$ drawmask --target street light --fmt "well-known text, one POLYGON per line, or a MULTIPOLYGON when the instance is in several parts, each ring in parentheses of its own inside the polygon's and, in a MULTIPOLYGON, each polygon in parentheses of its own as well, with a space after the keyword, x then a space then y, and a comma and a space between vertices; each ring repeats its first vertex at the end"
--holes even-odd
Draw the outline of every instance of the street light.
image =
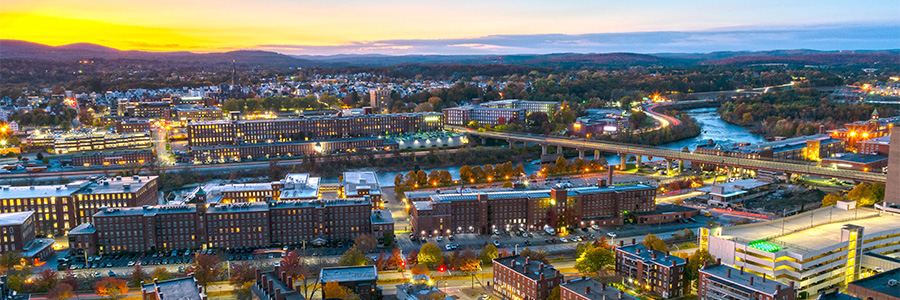
POLYGON ((314 150, 319 153, 321 153, 323 151, 323 147, 321 143, 319 142, 317 142, 314 146, 314 150))

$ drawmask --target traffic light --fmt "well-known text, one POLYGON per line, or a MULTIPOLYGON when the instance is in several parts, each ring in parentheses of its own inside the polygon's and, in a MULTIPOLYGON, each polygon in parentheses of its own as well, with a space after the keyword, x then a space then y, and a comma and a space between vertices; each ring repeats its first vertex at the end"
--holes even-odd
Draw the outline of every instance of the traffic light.
POLYGON ((446 270, 444 265, 440 265, 442 266, 439 266, 439 272, 445 272, 445 270, 446 270))
POLYGON ((406 266, 406 262, 405 261, 401 261, 400 263, 401 267, 405 267, 406 266))

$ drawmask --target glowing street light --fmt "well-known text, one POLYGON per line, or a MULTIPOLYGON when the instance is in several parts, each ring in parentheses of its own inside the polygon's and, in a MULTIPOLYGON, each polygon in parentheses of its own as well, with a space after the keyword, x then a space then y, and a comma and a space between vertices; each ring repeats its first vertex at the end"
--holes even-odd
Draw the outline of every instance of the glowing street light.
POLYGON ((315 151, 320 153, 323 152, 323 147, 321 143, 319 142, 318 142, 314 145, 314 149, 315 151))

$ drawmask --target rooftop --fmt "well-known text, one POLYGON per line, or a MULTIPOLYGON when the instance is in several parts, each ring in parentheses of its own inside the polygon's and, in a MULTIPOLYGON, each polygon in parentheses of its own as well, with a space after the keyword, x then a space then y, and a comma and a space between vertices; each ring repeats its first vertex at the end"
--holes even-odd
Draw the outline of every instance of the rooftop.
POLYGON ((635 300, 639 299, 635 297, 611 287, 605 285, 592 279, 582 278, 571 280, 561 285, 561 287, 569 290, 574 293, 591 300, 614 300, 621 299, 635 300))
POLYGON ((21 212, 5 213, 0 213, 0 226, 21 225, 30 217, 34 215, 34 211, 25 211, 21 212))
MULTIPOLYGON (((276 275, 274 271, 268 271, 261 274, 265 279, 271 281, 275 290, 278 290, 285 300, 306 300, 300 292, 293 290, 293 287, 288 287, 286 283, 276 275)), ((268 295, 255 284, 251 288, 256 295, 255 299, 275 299, 275 294, 268 295)))
POLYGON ((194 277, 186 277, 156 282, 154 282, 142 285, 142 292, 146 294, 148 293, 157 294, 159 299, 168 300, 203 300, 207 297, 202 292, 194 277))
POLYGON ((175 213, 196 212, 196 207, 192 205, 159 205, 155 206, 133 207, 115 207, 117 208, 102 207, 98 212, 94 214, 94 217, 125 216, 148 215, 175 213))
POLYGON ((763 277, 752 274, 749 272, 744 272, 738 269, 723 265, 714 265, 701 268, 700 272, 708 274, 715 277, 718 281, 726 285, 747 291, 751 294, 758 292, 769 295, 776 295, 776 289, 789 289, 790 287, 773 279, 763 280, 763 277), (752 285, 750 279, 753 278, 752 285))
POLYGON ((378 273, 376 267, 373 265, 368 265, 366 266, 331 267, 321 269, 319 278, 321 282, 328 282, 332 281, 341 282, 366 281, 378 279, 378 273))
POLYGON ((382 193, 375 173, 370 171, 363 171, 361 172, 344 172, 342 185, 344 186, 344 193, 348 196, 354 196, 358 195, 358 190, 363 189, 369 189, 369 194, 378 195, 382 193))
POLYGON ((371 222, 373 225, 378 224, 393 224, 394 222, 393 217, 389 209, 382 209, 378 210, 373 210, 371 218, 371 222))
POLYGON ((142 188, 147 184, 157 179, 157 176, 133 176, 131 177, 111 177, 99 179, 85 189, 79 192, 83 194, 104 194, 130 192, 136 191, 142 188))
POLYGON ((45 238, 37 238, 28 243, 23 250, 22 256, 26 258, 33 258, 38 255, 41 251, 50 247, 55 243, 55 239, 45 238))
POLYGON ((510 268, 514 271, 527 277, 533 280, 539 280, 542 272, 545 277, 562 276, 552 265, 542 263, 538 261, 528 260, 524 257, 519 255, 512 255, 493 259, 493 261, 499 264, 510 268), (515 267, 511 267, 513 263, 515 267))
POLYGON ((33 186, 7 186, 9 185, 0 186, 0 199, 13 199, 30 198, 53 197, 63 197, 70 196, 91 182, 85 181, 76 181, 65 185, 55 185, 33 186))
POLYGON ((652 262, 664 266, 672 266, 673 262, 677 265, 686 264, 685 260, 674 255, 669 255, 665 252, 650 249, 642 244, 634 244, 632 245, 627 245, 616 248, 616 251, 621 251, 627 253, 633 258, 637 258, 646 263, 652 262), (654 259, 653 254, 656 254, 654 259))
POLYGON ((93 224, 89 223, 82 223, 77 226, 69 231, 67 235, 91 234, 95 233, 96 229, 93 224))
POLYGON ((866 140, 862 141, 859 142, 861 143, 869 143, 885 145, 890 145, 890 141, 891 135, 885 135, 887 136, 883 136, 866 140))
POLYGON ((895 284, 891 286, 887 283, 891 280, 897 281, 900 277, 900 269, 894 269, 874 275, 867 278, 857 280, 848 284, 850 285, 854 285, 886 295, 892 295, 895 297, 900 297, 900 284, 895 284))
POLYGON ((824 161, 846 162, 866 164, 885 160, 889 159, 887 155, 866 154, 852 153, 846 153, 839 156, 823 158, 821 159, 824 161))
POLYGON ((864 240, 887 234, 895 231, 900 232, 896 224, 900 224, 900 216, 889 214, 883 214, 879 215, 879 211, 869 208, 858 208, 851 210, 844 210, 829 206, 782 219, 723 228, 722 237, 752 241, 764 240, 781 245, 783 250, 790 250, 796 253, 805 253, 836 245, 841 243, 841 229, 846 223, 864 227, 864 240), (809 227, 812 221, 813 227, 809 227))
POLYGON ((649 212, 637 212, 636 215, 651 215, 664 214, 677 213, 698 210, 693 208, 678 205, 661 203, 662 204, 657 204, 654 210, 649 212))

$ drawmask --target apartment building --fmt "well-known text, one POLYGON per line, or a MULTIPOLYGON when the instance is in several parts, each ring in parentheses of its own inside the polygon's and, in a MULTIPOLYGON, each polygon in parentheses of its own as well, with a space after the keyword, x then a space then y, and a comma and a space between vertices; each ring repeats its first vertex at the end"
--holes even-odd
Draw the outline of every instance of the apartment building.
POLYGON ((351 138, 353 139, 323 140, 296 142, 277 142, 266 144, 222 145, 201 146, 191 147, 190 155, 182 158, 196 162, 224 162, 250 160, 263 158, 292 157, 337 153, 356 153, 368 151, 385 151, 396 148, 398 144, 390 140, 378 138, 351 138))
POLYGON ((377 113, 386 113, 390 112, 392 101, 391 94, 392 94, 391 90, 379 88, 369 90, 370 102, 370 106, 374 108, 377 113))
POLYGON ((583 276, 581 277, 583 278, 567 280, 564 284, 561 285, 560 294, 560 300, 636 300, 639 299, 623 292, 623 291, 610 287, 605 284, 596 281, 592 279, 588 279, 583 276))
POLYGON ((797 293, 792 284, 787 285, 775 280, 767 279, 767 276, 759 276, 748 272, 744 272, 743 268, 737 269, 717 263, 710 265, 705 265, 699 270, 698 295, 700 300, 732 299, 739 300, 792 300, 796 299, 797 293))
POLYGON ((686 260, 662 251, 650 249, 641 244, 635 244, 633 239, 632 244, 615 248, 616 260, 616 274, 624 278, 626 284, 639 287, 652 292, 664 298, 673 298, 685 295, 690 289, 689 282, 683 274, 687 265, 686 260))
POLYGON ((60 158, 60 163, 63 165, 82 166, 117 165, 140 164, 150 163, 154 158, 153 150, 147 150, 122 151, 102 152, 95 152, 76 154, 60 158))
POLYGON ((13 252, 18 252, 26 259, 43 259, 55 253, 52 247, 54 243, 54 239, 39 238, 36 234, 34 218, 34 212, 30 211, 10 213, 0 213, 0 253, 13 252))
POLYGON ((257 279, 250 289, 252 293, 252 299, 257 300, 306 300, 302 293, 302 286, 294 287, 293 278, 282 271, 280 266, 275 266, 274 271, 265 271, 257 270, 255 275, 257 279))
POLYGON ((151 128, 151 122, 147 119, 124 119, 115 121, 115 127, 117 133, 127 133, 148 132, 151 128))
POLYGON ((187 124, 189 146, 232 145, 306 141, 310 139, 340 139, 378 136, 420 132, 437 131, 443 129, 443 115, 436 113, 401 113, 397 114, 380 114, 340 117, 311 117, 292 119, 266 119, 256 120, 191 122, 187 124))
MULTIPOLYGON (((358 296, 360 300, 370 300, 381 299, 382 293, 381 288, 377 286, 378 274, 376 266, 372 265, 364 266, 327 267, 320 270, 319 277, 320 285, 324 286, 327 282, 336 282, 339 286, 345 287, 358 296)), ((321 295, 323 299, 329 299, 330 296, 322 289, 321 295)))
POLYGON ((559 286, 563 281, 563 275, 551 265, 536 261, 532 261, 528 258, 517 255, 512 255, 493 259, 493 292, 505 299, 516 299, 529 300, 546 299, 549 295, 553 288, 559 286))
POLYGON ((92 215, 102 207, 130 207, 156 204, 158 189, 156 176, 135 176, 131 177, 103 177, 92 180, 75 181, 65 185, 23 186, 0 186, 0 213, 35 211, 35 225, 39 236, 60 235, 82 223, 89 222, 92 215))

